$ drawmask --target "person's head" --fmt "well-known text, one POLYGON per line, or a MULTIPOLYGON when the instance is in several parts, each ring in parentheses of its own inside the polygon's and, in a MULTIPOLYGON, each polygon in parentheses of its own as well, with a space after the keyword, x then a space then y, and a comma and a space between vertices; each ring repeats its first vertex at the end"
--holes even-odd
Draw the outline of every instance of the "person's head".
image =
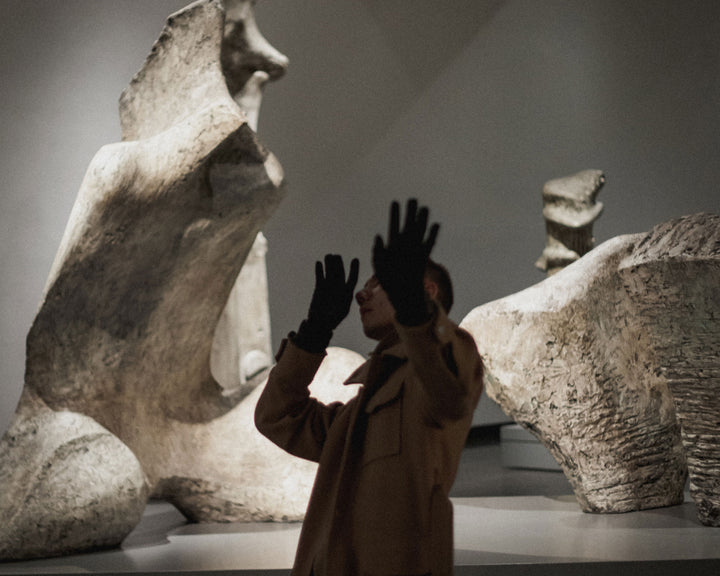
POLYGON ((424 279, 425 289, 433 300, 443 307, 445 313, 449 313, 454 303, 454 294, 451 279, 448 271, 446 267, 428 258, 424 279))
MULTIPOLYGON (((393 332, 394 328, 395 311, 387 295, 376 277, 372 276, 356 295, 356 300, 359 305, 362 325, 365 335, 376 340, 381 340, 393 332)), ((449 274, 445 267, 429 259, 424 279, 425 292, 448 313, 453 305, 453 289, 449 274)))

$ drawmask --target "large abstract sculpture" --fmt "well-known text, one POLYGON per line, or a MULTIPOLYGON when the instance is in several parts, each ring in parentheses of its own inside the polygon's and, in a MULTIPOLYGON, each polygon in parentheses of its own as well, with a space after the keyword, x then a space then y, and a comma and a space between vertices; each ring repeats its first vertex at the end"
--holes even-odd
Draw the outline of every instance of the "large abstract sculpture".
MULTIPOLYGON (((140 518, 148 493, 171 500, 192 520, 301 519, 315 470, 311 463, 296 463, 261 438, 252 425, 253 389, 261 384, 270 362, 266 286, 255 282, 264 271, 264 246, 259 231, 283 196, 283 172, 276 158, 259 143, 254 130, 263 83, 282 74, 288 62, 257 32, 249 0, 220 1, 202 0, 171 16, 144 65, 120 99, 123 142, 103 147, 89 165, 48 280, 41 305, 28 336, 25 386, 15 418, 0 445, 0 506, 7 521, 0 531, 0 557, 7 559, 56 554, 118 544, 140 518), (238 357, 221 386, 211 374, 224 355, 238 357), (235 281, 249 253, 254 264, 235 281), (215 330, 220 320, 241 330, 215 330), (259 313, 255 330, 246 315, 259 313), (36 482, 23 482, 41 471, 36 482)), ((345 350, 331 352, 323 371, 350 370, 363 359, 345 350)))
POLYGON ((537 435, 563 468, 584 511, 621 512, 681 503, 686 475, 685 454, 681 440, 681 429, 690 460, 693 491, 703 521, 717 519, 717 489, 720 449, 717 409, 720 331, 716 320, 720 313, 720 216, 698 215, 660 225, 647 234, 620 236, 602 244, 571 265, 532 288, 474 309, 461 324, 475 336, 487 364, 486 389, 508 415, 537 435), (677 400, 678 421, 672 392, 677 400))

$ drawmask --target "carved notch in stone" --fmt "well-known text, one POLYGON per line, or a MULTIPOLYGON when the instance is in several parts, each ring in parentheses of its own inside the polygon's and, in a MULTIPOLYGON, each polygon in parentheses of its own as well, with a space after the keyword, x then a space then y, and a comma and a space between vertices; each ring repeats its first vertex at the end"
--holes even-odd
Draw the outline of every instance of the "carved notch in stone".
POLYGON ((252 391, 254 379, 273 364, 272 350, 270 336, 270 318, 268 306, 268 292, 265 256, 267 249, 267 242, 263 234, 259 233, 247 257, 216 328, 211 351, 211 372, 226 394, 237 394, 246 395, 252 391))

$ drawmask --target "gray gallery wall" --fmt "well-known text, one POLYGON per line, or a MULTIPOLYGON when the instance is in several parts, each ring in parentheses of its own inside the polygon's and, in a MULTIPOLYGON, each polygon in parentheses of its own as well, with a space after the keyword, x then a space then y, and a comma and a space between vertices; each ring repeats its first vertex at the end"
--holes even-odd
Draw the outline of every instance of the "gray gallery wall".
MULTIPOLYGON (((292 60, 288 76, 267 89, 259 124, 260 137, 281 160, 289 183, 289 195, 267 227, 270 299, 274 345, 301 320, 312 290, 314 260, 328 251, 361 257, 363 277, 369 274, 369 251, 373 235, 385 229, 389 201, 416 196, 431 206, 433 216, 443 224, 435 255, 450 267, 458 287, 454 319, 461 320, 473 307, 527 287, 544 277, 533 266, 545 243, 540 194, 544 181, 588 168, 604 169, 608 182, 600 197, 607 209, 595 226, 598 243, 619 234, 643 231, 664 220, 698 211, 718 212, 720 168, 720 2, 689 0, 259 0, 256 12, 264 35, 292 60)), ((0 21, 0 107, 2 134, 0 217, 0 429, 7 428, 23 383, 24 341, 86 166, 99 146, 119 139, 116 99, 144 59, 168 14, 186 5, 183 0, 2 0, 3 17, 0 21)), ((339 328, 335 343, 362 352, 370 350, 354 315, 339 328)))

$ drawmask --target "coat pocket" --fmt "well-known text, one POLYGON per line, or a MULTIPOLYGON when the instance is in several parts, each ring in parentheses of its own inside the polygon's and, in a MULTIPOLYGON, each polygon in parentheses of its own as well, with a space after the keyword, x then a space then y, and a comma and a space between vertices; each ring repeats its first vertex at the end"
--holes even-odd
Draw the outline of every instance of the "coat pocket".
POLYGON ((367 415, 368 420, 364 443, 363 457, 362 461, 364 466, 381 459, 399 455, 401 453, 402 439, 402 396, 398 395, 389 402, 375 407, 373 411, 367 415))

